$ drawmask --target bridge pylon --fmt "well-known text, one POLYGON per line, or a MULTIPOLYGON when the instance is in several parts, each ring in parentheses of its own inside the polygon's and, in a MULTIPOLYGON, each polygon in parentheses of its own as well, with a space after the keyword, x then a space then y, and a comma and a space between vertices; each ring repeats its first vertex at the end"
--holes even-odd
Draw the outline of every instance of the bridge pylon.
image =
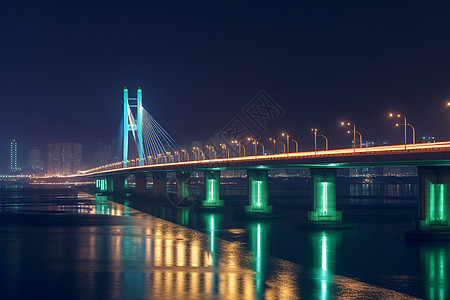
POLYGON ((137 145, 139 157, 139 164, 140 166, 144 165, 144 148, 143 144, 142 123, 142 89, 139 87, 137 90, 137 98, 130 98, 128 95, 128 90, 125 86, 124 91, 124 104, 123 127, 123 167, 126 168, 128 159, 128 142, 129 132, 131 131, 137 145), (132 109, 136 109, 136 114, 134 115, 132 109))

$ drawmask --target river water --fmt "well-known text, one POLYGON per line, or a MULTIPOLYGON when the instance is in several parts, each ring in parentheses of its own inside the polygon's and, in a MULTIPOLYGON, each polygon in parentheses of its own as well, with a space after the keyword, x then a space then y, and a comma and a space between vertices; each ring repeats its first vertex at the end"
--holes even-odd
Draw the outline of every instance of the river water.
POLYGON ((344 220, 361 223, 359 228, 340 230, 304 230, 300 226, 312 204, 308 193, 295 198, 290 191, 271 196, 270 201, 277 213, 285 215, 281 220, 245 220, 234 218, 248 200, 237 192, 224 193, 225 204, 234 211, 213 212, 176 208, 167 203, 155 203, 150 199, 134 199, 129 197, 96 195, 72 188, 12 187, 0 189, 0 279, 1 299, 260 299, 415 299, 449 299, 450 243, 407 243, 399 239, 400 232, 411 227, 412 220, 417 219, 417 188, 409 184, 381 185, 370 184, 348 184, 349 194, 339 196, 338 209, 343 210, 344 220))

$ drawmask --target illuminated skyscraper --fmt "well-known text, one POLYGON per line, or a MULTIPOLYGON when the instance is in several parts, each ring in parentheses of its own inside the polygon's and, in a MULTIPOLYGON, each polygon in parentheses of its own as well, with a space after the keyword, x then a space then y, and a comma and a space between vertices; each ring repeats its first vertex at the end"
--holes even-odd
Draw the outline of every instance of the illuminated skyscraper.
POLYGON ((14 140, 12 140, 10 146, 10 171, 13 172, 19 172, 20 170, 18 167, 18 149, 17 142, 14 140))
POLYGON ((82 144, 80 143, 74 143, 73 146, 73 173, 78 173, 76 172, 83 169, 82 152, 82 144))
POLYGON ((65 143, 59 142, 57 143, 49 143, 47 146, 47 174, 52 175, 68 175, 73 174, 82 169, 82 144, 78 143, 65 143))
POLYGON ((73 173, 73 150, 72 143, 62 143, 61 152, 61 167, 62 175, 69 175, 73 173))
POLYGON ((47 174, 52 175, 60 175, 61 173, 61 153, 62 143, 48 143, 47 148, 47 174))
POLYGON ((29 151, 29 165, 30 169, 34 172, 39 172, 43 171, 43 164, 41 158, 41 152, 37 149, 32 149, 30 150, 29 151))

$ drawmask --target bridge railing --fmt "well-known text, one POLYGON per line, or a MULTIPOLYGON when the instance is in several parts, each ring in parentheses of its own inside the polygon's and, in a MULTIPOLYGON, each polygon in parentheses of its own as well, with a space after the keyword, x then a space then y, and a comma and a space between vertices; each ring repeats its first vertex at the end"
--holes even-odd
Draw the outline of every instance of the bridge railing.
MULTIPOLYGON (((203 163, 218 163, 242 161, 245 162, 252 162, 262 160, 297 159, 305 159, 317 157, 339 157, 361 155, 382 155, 398 153, 437 152, 446 151, 450 151, 450 142, 441 142, 432 144, 412 144, 405 148, 405 145, 380 146, 376 147, 360 148, 336 149, 317 151, 313 151, 264 155, 237 157, 216 158, 212 159, 188 160, 182 159, 181 155, 177 153, 173 155, 159 155, 156 157, 149 156, 142 159, 131 159, 127 161, 127 168, 132 168, 152 165, 190 163, 188 164, 203 163)), ((79 174, 85 175, 112 170, 123 169, 123 161, 108 164, 83 171, 79 171, 79 174)))

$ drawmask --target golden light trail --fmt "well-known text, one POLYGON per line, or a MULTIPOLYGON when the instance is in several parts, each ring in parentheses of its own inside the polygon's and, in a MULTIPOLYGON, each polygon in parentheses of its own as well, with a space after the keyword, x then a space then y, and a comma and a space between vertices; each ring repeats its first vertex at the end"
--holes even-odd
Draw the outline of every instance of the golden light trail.
POLYGON ((189 167, 194 166, 198 168, 207 168, 209 164, 224 164, 224 167, 230 168, 230 163, 260 162, 263 166, 265 162, 269 164, 273 160, 286 160, 307 158, 328 157, 337 157, 344 156, 349 157, 353 156, 355 157, 367 155, 384 155, 399 154, 411 152, 418 153, 438 151, 450 151, 450 140, 444 142, 428 143, 412 144, 408 144, 406 150, 404 144, 398 145, 382 146, 359 148, 349 148, 330 150, 298 152, 299 153, 286 153, 267 155, 263 155, 240 157, 211 159, 196 161, 165 163, 142 166, 124 168, 101 170, 98 168, 80 172, 80 174, 67 176, 69 178, 90 175, 95 175, 119 173, 125 170, 134 170, 132 171, 146 170, 150 171, 154 169, 189 167))

